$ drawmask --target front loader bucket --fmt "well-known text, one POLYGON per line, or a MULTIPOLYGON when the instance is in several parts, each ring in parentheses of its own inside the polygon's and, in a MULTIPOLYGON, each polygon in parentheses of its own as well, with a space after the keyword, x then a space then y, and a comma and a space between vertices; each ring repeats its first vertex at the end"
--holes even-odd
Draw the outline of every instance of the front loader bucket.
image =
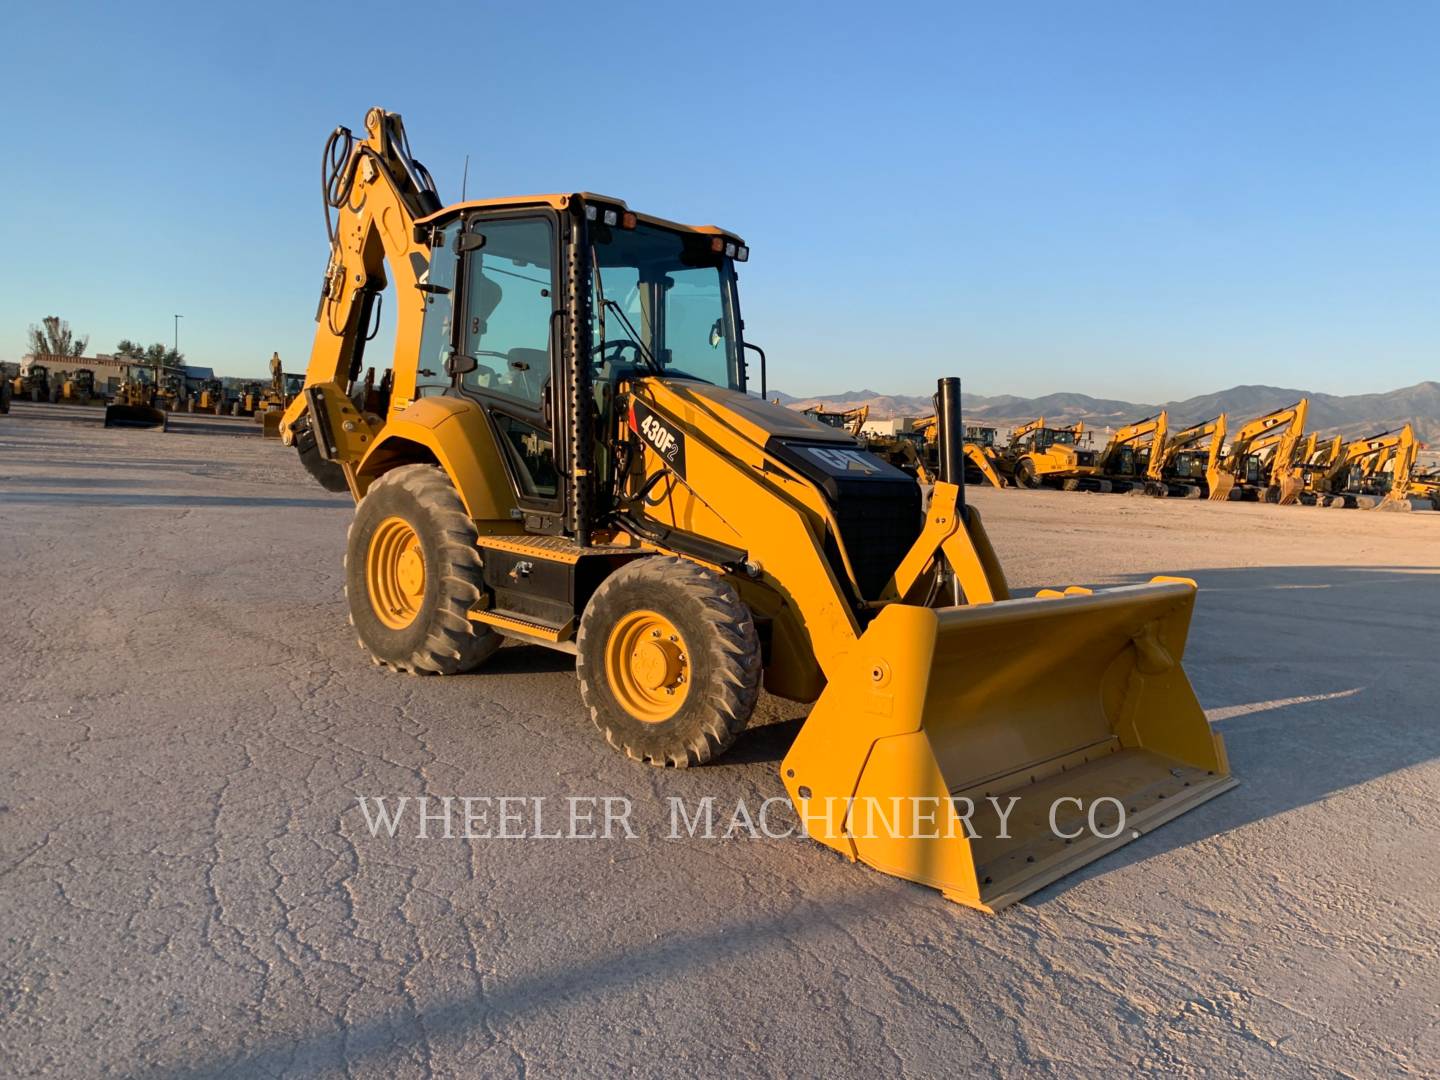
POLYGON ((862 636, 843 675, 830 681, 783 763, 781 776, 810 836, 881 871, 936 887, 950 899, 990 912, 1006 906, 1233 786, 1221 738, 1211 731, 1181 665, 1196 586, 1186 579, 1156 578, 1151 584, 1095 592, 1073 589, 1061 594, 942 609, 895 604, 882 610, 862 636))
POLYGON ((284 410, 277 408, 265 409, 259 414, 262 430, 262 438, 280 438, 280 427, 284 414, 284 410))
POLYGON ((158 429, 164 432, 167 428, 167 415, 162 409, 141 405, 111 404, 106 407, 103 426, 107 428, 116 427, 158 429))

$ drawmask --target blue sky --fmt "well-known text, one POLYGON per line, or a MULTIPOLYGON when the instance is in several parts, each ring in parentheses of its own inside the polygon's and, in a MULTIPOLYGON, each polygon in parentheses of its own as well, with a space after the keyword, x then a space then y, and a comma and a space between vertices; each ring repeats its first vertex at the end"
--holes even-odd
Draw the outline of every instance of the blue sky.
POLYGON ((404 114, 414 150, 453 201, 468 152, 470 196, 591 189, 669 218, 729 226, 754 246, 741 278, 748 338, 767 347, 774 386, 793 392, 927 392, 937 374, 959 373, 973 393, 1083 392, 1152 402, 1252 382, 1344 393, 1385 390, 1440 376, 1440 261, 1437 256, 1440 144, 1440 6, 1424 3, 1241 3, 791 4, 755 4, 10 4, 2 85, 10 108, 0 202, 0 359, 19 357, 28 323, 60 313, 105 352, 121 337, 169 341, 176 311, 186 355, 229 374, 262 374, 272 350, 303 369, 326 251, 318 188, 322 140, 338 122, 357 129, 374 103, 404 114))

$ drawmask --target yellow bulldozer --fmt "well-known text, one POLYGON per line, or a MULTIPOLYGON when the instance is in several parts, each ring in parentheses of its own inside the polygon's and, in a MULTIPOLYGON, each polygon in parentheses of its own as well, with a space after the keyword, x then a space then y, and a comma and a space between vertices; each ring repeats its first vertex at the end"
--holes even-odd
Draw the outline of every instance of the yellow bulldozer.
POLYGON ((1219 469, 1226 433, 1226 414, 1222 414, 1212 419, 1183 430, 1167 438, 1157 458, 1152 453, 1144 493, 1158 497, 1176 497, 1201 499, 1223 484, 1219 469))
POLYGON ((1212 501, 1243 500, 1287 504, 1295 503, 1304 485, 1301 469, 1293 462, 1297 448, 1303 445, 1304 428, 1308 411, 1308 398, 1303 398, 1295 404, 1260 416, 1242 426, 1222 453, 1209 486, 1208 496, 1212 501))
POLYGON ((1233 786, 1222 742, 1208 724, 1181 664, 1197 588, 1180 577, 1106 590, 1073 588, 1014 598, 978 514, 965 498, 959 380, 939 381, 938 478, 927 505, 916 480, 864 450, 849 433, 768 403, 764 353, 742 336, 735 267, 750 255, 741 236, 714 226, 686 226, 631 209, 621 199, 581 192, 442 204, 429 175, 409 151, 399 115, 371 109, 361 138, 339 127, 326 145, 326 215, 332 240, 304 392, 286 409, 281 434, 316 480, 355 497, 344 568, 347 603, 360 643, 376 661, 400 672, 446 675, 480 669, 505 638, 573 653, 583 710, 613 748, 654 766, 698 766, 724 753, 743 732, 761 690, 814 705, 779 770, 805 833, 849 859, 935 887, 962 904, 994 911, 1233 786), (383 416, 361 407, 363 352, 377 299, 388 281, 397 315, 391 396, 383 416))
POLYGON ((1150 477, 1151 462, 1159 462, 1168 433, 1168 412, 1162 412, 1119 428, 1109 440, 1099 456, 1097 464, 1100 475, 1111 484, 1113 490, 1121 493, 1142 490, 1147 480, 1159 480, 1158 476, 1150 477))
POLYGON ((997 460, 1002 472, 1015 486, 1024 488, 1055 487, 1069 491, 1082 490, 1108 492, 1113 491, 1113 485, 1101 475, 1098 452, 1083 445, 1087 437, 1082 423, 1061 428, 1048 426, 1043 416, 1015 429, 997 460))

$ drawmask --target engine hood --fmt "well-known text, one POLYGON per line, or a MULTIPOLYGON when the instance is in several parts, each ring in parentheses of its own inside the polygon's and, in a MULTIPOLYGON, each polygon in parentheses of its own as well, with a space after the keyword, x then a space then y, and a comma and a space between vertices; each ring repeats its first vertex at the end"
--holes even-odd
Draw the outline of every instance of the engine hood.
POLYGON ((662 384, 679 398, 718 415, 727 424, 762 448, 772 439, 797 440, 813 443, 834 443, 842 445, 854 445, 855 441, 847 432, 818 422, 797 411, 731 389, 688 380, 661 379, 662 384))

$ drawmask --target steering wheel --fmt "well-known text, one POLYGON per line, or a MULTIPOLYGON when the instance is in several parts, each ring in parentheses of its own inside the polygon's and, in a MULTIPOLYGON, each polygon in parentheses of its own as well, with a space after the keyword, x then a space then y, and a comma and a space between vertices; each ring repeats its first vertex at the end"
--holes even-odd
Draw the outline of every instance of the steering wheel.
POLYGON ((644 367, 642 359, 643 355, 642 347, 633 340, 627 338, 606 341, 599 343, 592 352, 592 357, 609 350, 608 355, 603 356, 597 365, 603 378, 608 379, 614 366, 620 363, 626 348, 633 352, 631 367, 644 367))

